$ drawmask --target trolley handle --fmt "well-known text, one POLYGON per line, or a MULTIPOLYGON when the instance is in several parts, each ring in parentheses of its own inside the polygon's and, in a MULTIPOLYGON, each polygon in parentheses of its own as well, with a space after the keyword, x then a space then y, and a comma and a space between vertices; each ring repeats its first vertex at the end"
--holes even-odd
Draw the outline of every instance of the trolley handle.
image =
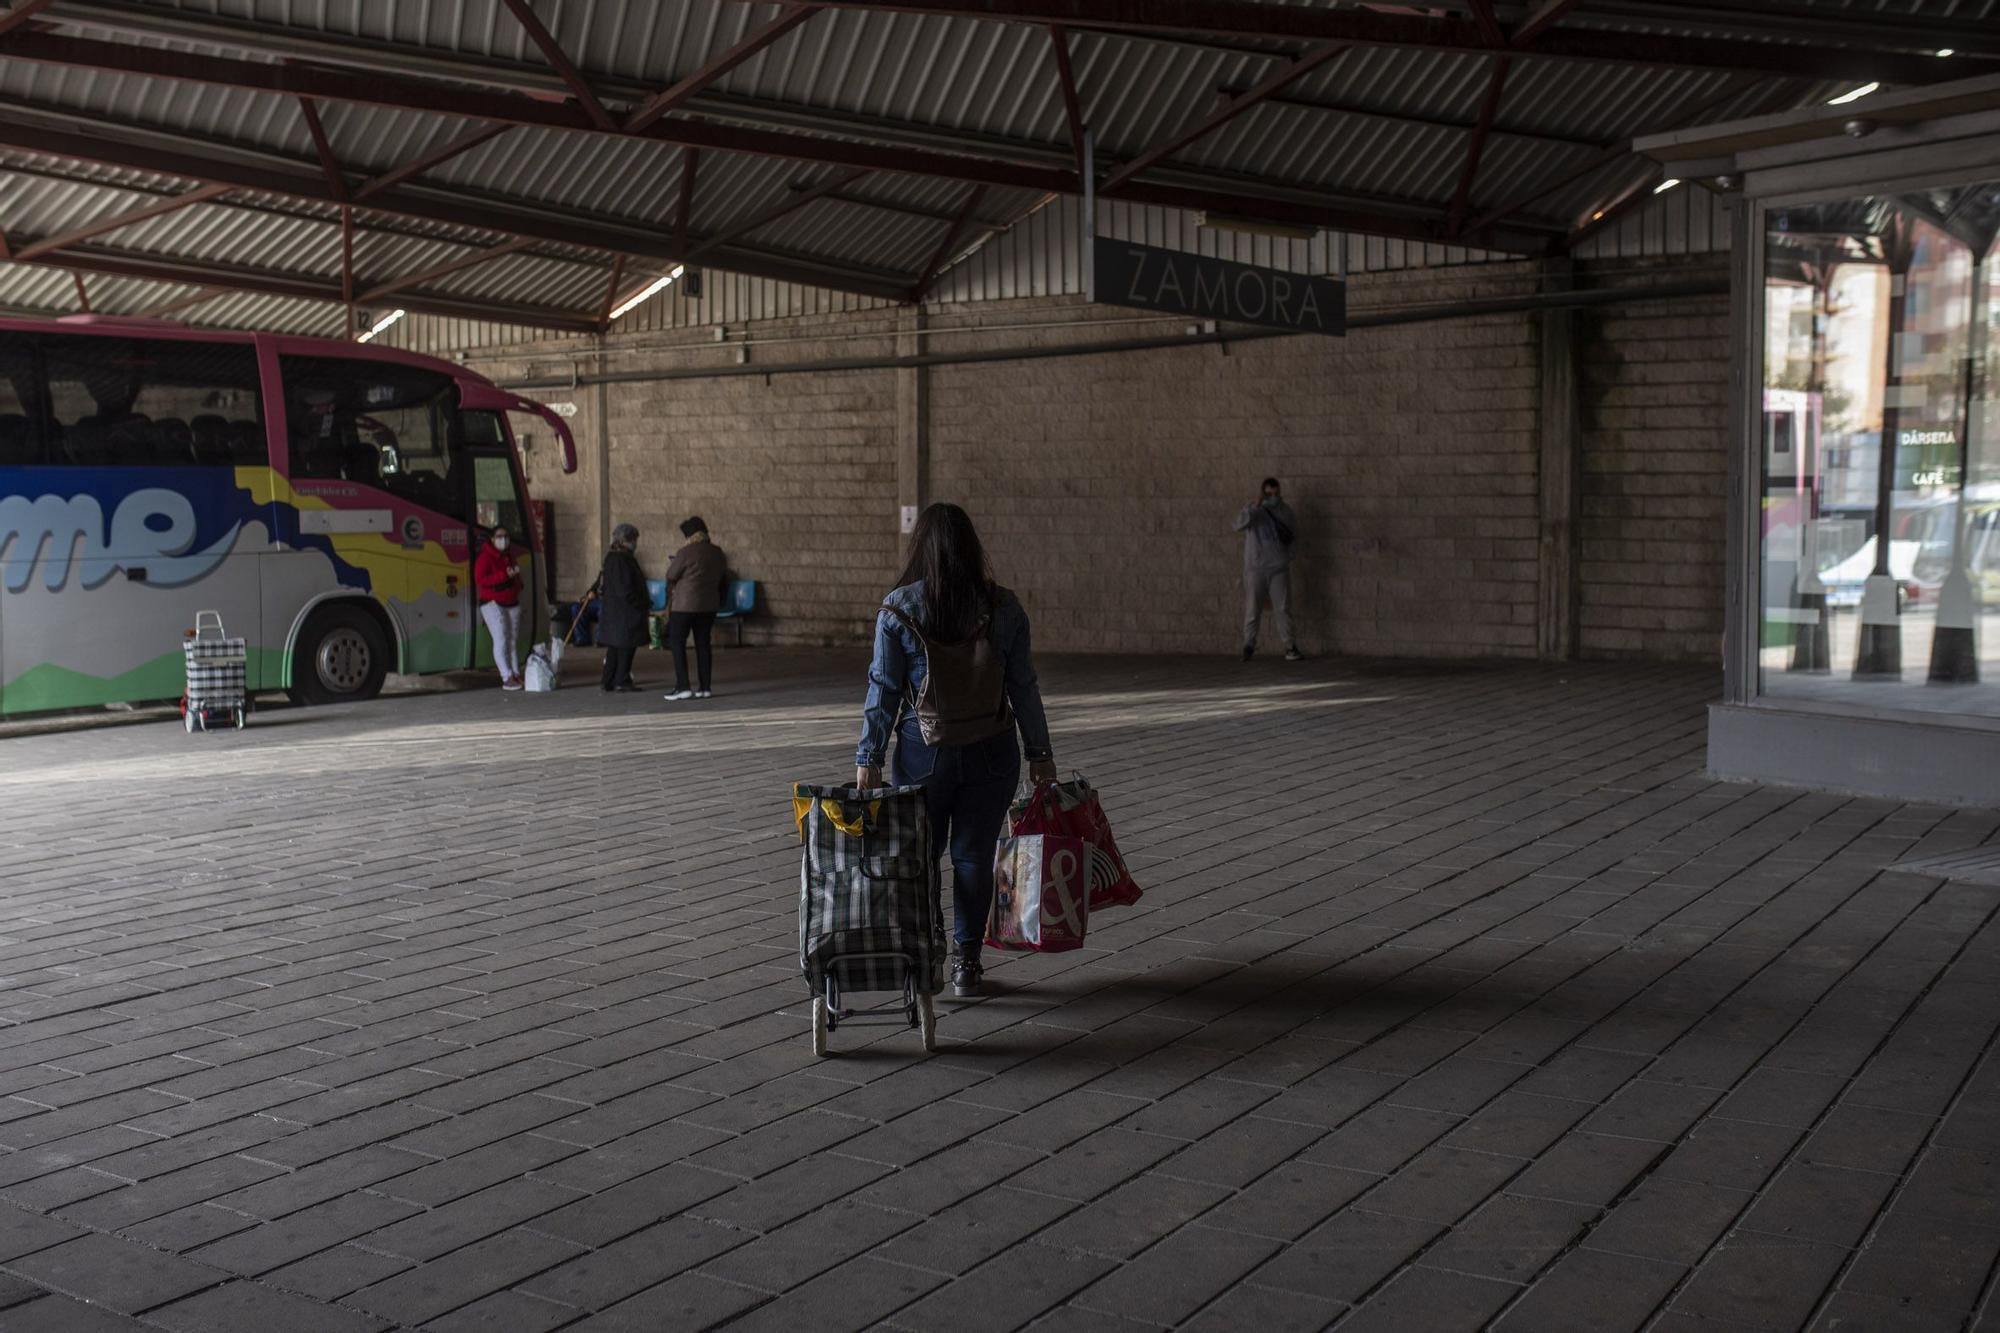
POLYGON ((219 639, 226 637, 220 612, 213 610, 197 610, 195 617, 195 625, 191 637, 198 640, 208 637, 219 639))

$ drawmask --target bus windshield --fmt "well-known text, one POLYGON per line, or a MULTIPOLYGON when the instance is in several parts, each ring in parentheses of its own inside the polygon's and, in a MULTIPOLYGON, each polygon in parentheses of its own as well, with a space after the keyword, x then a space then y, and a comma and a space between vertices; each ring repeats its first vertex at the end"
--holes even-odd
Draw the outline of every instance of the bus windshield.
POLYGON ((279 360, 285 390, 290 473, 296 479, 340 479, 379 488, 439 514, 461 519, 466 516, 457 456, 464 441, 457 421, 457 386, 450 376, 399 363, 286 355, 279 360))

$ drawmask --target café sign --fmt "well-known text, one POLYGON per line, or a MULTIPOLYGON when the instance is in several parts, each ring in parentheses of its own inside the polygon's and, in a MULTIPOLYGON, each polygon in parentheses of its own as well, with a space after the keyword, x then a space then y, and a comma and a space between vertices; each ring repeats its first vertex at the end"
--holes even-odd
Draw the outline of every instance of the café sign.
POLYGON ((1099 236, 1092 239, 1096 299, 1107 303, 1202 318, 1258 325, 1296 332, 1343 336, 1346 328, 1344 283, 1338 280, 1283 271, 1127 242, 1099 236))

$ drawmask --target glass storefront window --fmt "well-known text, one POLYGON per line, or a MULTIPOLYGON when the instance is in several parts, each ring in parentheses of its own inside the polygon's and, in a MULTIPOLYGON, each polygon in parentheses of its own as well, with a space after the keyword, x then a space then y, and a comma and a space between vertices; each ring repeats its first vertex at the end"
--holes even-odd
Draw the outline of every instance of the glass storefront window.
POLYGON ((1761 498, 1759 689, 1766 696, 1888 709, 2000 716, 2000 332, 2000 183, 1995 182, 1775 208, 1766 213, 1761 498))

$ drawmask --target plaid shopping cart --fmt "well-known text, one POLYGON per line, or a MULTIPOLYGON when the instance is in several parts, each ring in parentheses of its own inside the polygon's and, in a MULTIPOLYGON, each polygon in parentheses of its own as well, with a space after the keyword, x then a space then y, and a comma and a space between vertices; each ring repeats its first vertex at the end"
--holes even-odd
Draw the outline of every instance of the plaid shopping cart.
POLYGON ((794 815, 802 845, 799 936, 801 969, 814 996, 813 1050, 825 1055, 827 1033, 858 1014, 892 1013, 899 1008, 908 1024, 921 1030, 927 1052, 935 1047, 934 995, 941 989, 947 950, 940 901, 940 879, 922 787, 867 789, 796 784, 793 789, 794 815), (901 992, 899 1001, 860 1012, 842 1006, 844 994, 871 991, 901 992))
POLYGON ((245 725, 248 709, 246 640, 226 637, 219 611, 197 611, 194 627, 183 640, 186 681, 180 709, 187 733, 227 725, 240 729, 245 725))

